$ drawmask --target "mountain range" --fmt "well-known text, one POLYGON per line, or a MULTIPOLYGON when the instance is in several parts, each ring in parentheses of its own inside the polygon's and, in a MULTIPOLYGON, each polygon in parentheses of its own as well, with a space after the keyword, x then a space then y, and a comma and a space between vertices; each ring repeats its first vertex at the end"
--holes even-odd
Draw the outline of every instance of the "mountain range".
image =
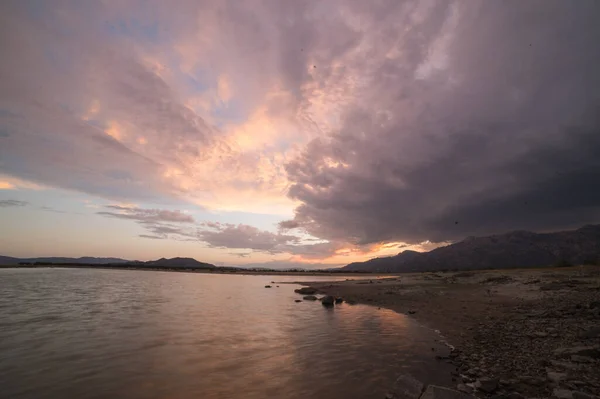
POLYGON ((139 263, 145 266, 152 266, 172 268, 190 268, 209 269, 216 268, 215 265, 203 262, 200 262, 193 258, 188 258, 177 257, 169 259, 163 258, 154 261, 142 262, 130 262, 137 264, 139 263))
POLYGON ((600 260, 600 225, 589 225, 576 230, 551 233, 536 233, 525 231, 516 231, 505 234, 482 237, 470 237, 462 241, 426 252, 405 251, 391 257, 377 258, 364 262, 352 263, 340 269, 347 271, 380 272, 403 272, 457 270, 466 270, 546 266, 590 263, 597 264, 600 260))
POLYGON ((208 263, 200 262, 192 258, 183 258, 179 257, 167 259, 163 258, 156 260, 144 262, 145 261, 131 261, 119 258, 105 257, 81 257, 77 258, 61 257, 16 258, 14 257, 0 256, 0 265, 34 264, 37 263, 56 264, 99 265, 113 265, 148 267, 147 266, 173 268, 193 268, 206 269, 215 268, 216 266, 208 263))
MULTIPOLYGON (((504 234, 481 237, 469 237, 462 241, 427 252, 404 251, 394 256, 373 259, 363 262, 351 263, 334 271, 363 272, 404 272, 490 269, 577 264, 600 264, 600 225, 588 225, 576 230, 550 233, 536 233, 525 231, 516 231, 504 234)), ((37 263, 122 266, 127 267, 151 267, 209 269, 218 268, 212 264, 198 261, 192 258, 163 258, 151 261, 131 261, 119 258, 85 257, 76 258, 58 257, 19 258, 0 256, 0 265, 15 265, 21 263, 37 263)))
POLYGON ((119 258, 105 257, 81 257, 77 258, 65 257, 48 257, 26 258, 19 258, 4 256, 0 256, 0 265, 15 265, 21 263, 43 263, 66 264, 90 264, 94 265, 107 264, 120 264, 129 262, 130 261, 119 258))

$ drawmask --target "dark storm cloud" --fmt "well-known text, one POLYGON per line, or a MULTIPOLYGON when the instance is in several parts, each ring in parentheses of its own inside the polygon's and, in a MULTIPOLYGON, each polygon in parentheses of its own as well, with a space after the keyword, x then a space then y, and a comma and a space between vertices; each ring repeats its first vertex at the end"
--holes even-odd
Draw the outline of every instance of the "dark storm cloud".
POLYGON ((284 222, 281 227, 299 226, 315 236, 331 240, 344 240, 360 244, 387 241, 417 242, 455 240, 466 235, 491 233, 514 229, 544 230, 565 228, 600 220, 600 94, 600 49, 598 45, 600 2, 527 1, 481 2, 439 5, 424 13, 411 28, 414 34, 398 35, 379 41, 372 49, 373 56, 363 64, 367 83, 357 95, 362 98, 346 111, 340 128, 329 138, 322 138, 308 146, 302 155, 286 166, 289 177, 294 183, 289 196, 301 202, 293 221, 284 222), (405 51, 392 61, 387 57, 399 43, 405 51))

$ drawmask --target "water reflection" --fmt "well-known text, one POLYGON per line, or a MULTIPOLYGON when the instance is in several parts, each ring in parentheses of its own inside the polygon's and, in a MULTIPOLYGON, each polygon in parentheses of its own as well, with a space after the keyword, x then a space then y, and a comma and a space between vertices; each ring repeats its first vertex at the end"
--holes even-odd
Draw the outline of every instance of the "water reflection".
POLYGON ((399 373, 404 369, 431 382, 445 382, 438 365, 432 363, 431 346, 433 334, 394 312, 365 306, 343 305, 327 310, 317 302, 295 303, 294 286, 281 284, 279 288, 263 289, 272 279, 297 281, 300 277, 236 276, 106 270, 45 269, 41 270, 0 270, 0 382, 5 396, 13 398, 97 398, 116 397, 139 398, 307 398, 380 398, 399 373))

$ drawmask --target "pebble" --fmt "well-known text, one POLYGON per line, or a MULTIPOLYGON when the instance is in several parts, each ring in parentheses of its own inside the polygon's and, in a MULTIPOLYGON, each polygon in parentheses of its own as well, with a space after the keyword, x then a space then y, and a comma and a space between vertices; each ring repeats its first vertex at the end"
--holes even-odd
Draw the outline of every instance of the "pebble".
POLYGON ((498 381, 497 379, 487 378, 482 378, 477 380, 475 384, 475 388, 482 391, 487 393, 491 393, 495 391, 497 389, 498 385, 498 381))
POLYGON ((464 392, 469 394, 473 392, 473 388, 470 386, 463 384, 458 384, 456 389, 459 391, 464 392))
POLYGON ((551 371, 550 370, 547 374, 547 376, 548 380, 552 382, 557 384, 566 379, 568 374, 564 373, 557 372, 551 371))
POLYGON ((573 393, 574 392, 569 390, 563 389, 557 389, 559 388, 553 390, 553 398, 562 399, 574 399, 573 393))
POLYGON ((544 338, 548 337, 549 334, 546 332, 536 331, 538 332, 533 332, 531 335, 532 338, 544 338))
POLYGON ((584 392, 574 391, 573 394, 573 399, 599 399, 599 397, 597 396, 585 393, 584 392))

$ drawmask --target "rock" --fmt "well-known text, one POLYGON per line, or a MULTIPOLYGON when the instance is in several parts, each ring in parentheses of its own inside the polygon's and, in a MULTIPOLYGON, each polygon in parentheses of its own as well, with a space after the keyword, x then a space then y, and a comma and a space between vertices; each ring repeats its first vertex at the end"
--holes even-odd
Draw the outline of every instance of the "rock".
POLYGON ((549 371, 547 374, 547 376, 548 380, 552 382, 557 384, 566 379, 567 378, 567 374, 553 371, 549 371))
POLYGON ((265 285, 265 288, 272 288, 271 285, 265 285))
POLYGON ((478 373, 476 369, 474 368, 469 368, 465 373, 467 376, 474 377, 478 375, 478 373))
POLYGON ((303 297, 304 300, 316 301, 317 299, 317 297, 313 295, 308 295, 303 297))
POLYGON ((553 394, 553 398, 562 399, 573 399, 573 391, 568 390, 564 389, 560 389, 556 388, 558 389, 554 389, 553 394))
POLYGON ((295 289, 294 292, 295 292, 302 295, 314 295, 317 291, 315 288, 311 287, 301 287, 303 288, 295 289))
POLYGON ((584 392, 574 391, 573 393, 572 391, 573 397, 572 395, 573 399, 598 399, 599 397, 597 396, 585 393, 584 392))
POLYGON ((469 394, 473 392, 473 388, 470 386, 461 383, 457 385, 456 389, 461 392, 467 393, 469 394))
POLYGON ((578 355, 572 355, 570 360, 576 363, 591 363, 595 361, 591 358, 592 357, 578 355))
POLYGON ((344 302, 343 298, 339 297, 336 297, 335 300, 335 304, 340 304, 344 302))
POLYGON ((530 336, 530 337, 535 338, 544 338, 548 337, 549 334, 547 332, 543 332, 537 331, 539 332, 533 332, 530 336))
POLYGON ((578 365, 568 362, 564 362, 552 360, 550 362, 552 366, 569 370, 576 370, 580 367, 578 365))
POLYGON ((327 295, 329 296, 324 296, 321 300, 322 305, 325 306, 333 306, 335 301, 334 297, 327 295))
POLYGON ((526 384, 534 386, 540 386, 544 384, 545 380, 542 378, 535 377, 531 376, 523 376, 519 378, 520 381, 526 384))
POLYGON ((497 389, 498 385, 498 381, 497 379, 487 378, 481 378, 476 381, 475 386, 477 389, 487 393, 491 393, 495 391, 497 389))
POLYGON ((575 355, 580 356, 585 356, 595 358, 600 358, 600 346, 579 346, 577 347, 563 348, 559 348, 554 351, 554 355, 558 357, 567 357, 575 355))
POLYGON ((409 310, 408 313, 409 314, 411 315, 416 313, 416 311, 414 310, 409 310))
POLYGON ((390 393, 392 398, 397 399, 401 399, 405 398, 409 399, 414 398, 418 398, 420 397, 424 387, 423 383, 412 376, 408 374, 404 374, 399 376, 395 382, 392 390, 390 393))
POLYGON ((295 302, 297 303, 302 302, 302 300, 296 299, 295 302))
POLYGON ((581 338, 586 339, 600 338, 600 327, 594 327, 581 334, 581 338))
POLYGON ((433 385, 429 385, 420 397, 420 399, 464 399, 468 398, 472 399, 474 396, 459 391, 433 385))

